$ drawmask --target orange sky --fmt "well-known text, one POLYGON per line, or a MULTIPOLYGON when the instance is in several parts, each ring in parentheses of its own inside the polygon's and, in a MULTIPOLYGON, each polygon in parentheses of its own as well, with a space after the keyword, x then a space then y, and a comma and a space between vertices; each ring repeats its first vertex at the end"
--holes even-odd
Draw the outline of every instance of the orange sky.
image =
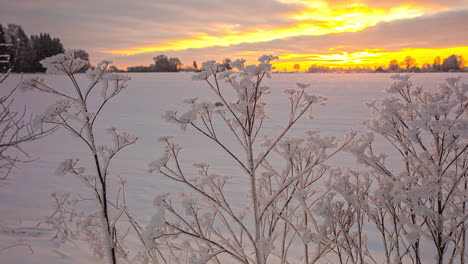
MULTIPOLYGON (((390 61, 396 59, 400 64, 408 55, 415 59, 418 67, 423 67, 424 63, 432 64, 435 57, 440 56, 442 60, 454 54, 463 55, 465 59, 468 59, 468 46, 462 47, 454 47, 433 49, 407 48, 397 51, 384 52, 386 50, 366 50, 349 53, 345 51, 340 52, 334 51, 330 51, 330 54, 286 54, 281 56, 281 60, 276 63, 275 66, 279 71, 288 70, 292 70, 295 64, 299 64, 302 71, 307 70, 311 65, 324 66, 332 68, 338 68, 369 67, 373 69, 382 66, 387 67, 390 61)), ((468 67, 465 62, 464 66, 468 67)))
POLYGON ((302 10, 298 10, 297 12, 283 15, 290 19, 293 23, 286 25, 269 26, 267 25, 262 28, 253 27, 240 30, 237 29, 238 25, 219 22, 207 25, 218 29, 214 34, 196 33, 187 38, 175 39, 169 39, 162 41, 161 45, 147 46, 136 46, 125 49, 117 50, 110 50, 106 52, 117 54, 131 55, 140 53, 173 50, 184 50, 190 48, 204 48, 214 46, 228 46, 243 43, 253 43, 261 41, 268 41, 297 36, 310 36, 323 35, 335 33, 352 32, 359 31, 383 21, 390 21, 400 19, 411 18, 420 16, 431 11, 430 6, 426 6, 414 4, 403 4, 392 8, 372 7, 363 3, 347 4, 336 6, 329 5, 326 1, 311 1, 289 0, 290 1, 282 1, 286 3, 296 2, 304 5, 302 10))
POLYGON ((186 65, 191 65, 195 59, 200 66, 202 61, 210 59, 222 60, 227 57, 234 59, 242 57, 252 62, 261 54, 272 54, 280 57, 277 68, 291 70, 294 64, 299 63, 303 71, 311 65, 323 65, 332 67, 385 66, 393 59, 401 61, 407 56, 414 56, 419 66, 432 62, 435 56, 447 57, 453 54, 468 56, 468 0, 385 0, 360 0, 356 1, 338 0, 241 0, 235 1, 213 0, 182 1, 162 0, 155 1, 137 0, 130 1, 120 0, 72 0, 61 2, 42 0, 40 6, 35 0, 24 0, 17 4, 7 0, 1 0, 0 23, 20 23, 28 33, 49 32, 61 38, 67 48, 82 48, 89 52, 93 64, 102 59, 111 59, 121 68, 136 65, 149 65, 154 57, 161 54, 179 58, 186 65), (41 19, 35 18, 36 13, 41 19))
MULTIPOLYGON (((380 23, 415 19, 427 16, 433 16, 441 12, 445 12, 454 8, 450 3, 436 2, 397 1, 393 4, 380 5, 375 3, 363 1, 353 1, 351 5, 348 1, 317 1, 295 0, 283 0, 282 3, 295 4, 303 7, 292 12, 281 14, 291 22, 287 24, 271 26, 267 25, 261 28, 255 27, 249 27, 241 29, 235 24, 228 24, 220 22, 210 25, 218 30, 212 34, 196 33, 185 38, 164 40, 158 45, 127 47, 123 49, 107 50, 110 54, 131 55, 142 53, 173 51, 181 51, 189 49, 204 49, 215 46, 229 47, 243 43, 257 43, 302 36, 321 36, 326 35, 358 32, 374 27, 380 23)), ((302 70, 306 70, 310 65, 316 65, 334 67, 345 67, 368 66, 375 67, 388 65, 390 60, 395 59, 402 61, 406 56, 413 56, 421 67, 425 63, 432 63, 435 56, 447 57, 453 54, 468 55, 468 46, 459 46, 419 47, 416 43, 403 48, 394 50, 382 48, 369 49, 364 43, 360 49, 349 51, 345 45, 338 47, 331 47, 327 50, 316 53, 310 53, 294 52, 294 50, 284 51, 279 49, 273 52, 282 59, 276 64, 277 70, 292 70, 295 63, 300 65, 302 70)), ((246 52, 243 57, 252 60, 263 52, 246 52)), ((429 34, 431 29, 420 28, 429 34)), ((229 53, 224 56, 229 58, 229 53)))

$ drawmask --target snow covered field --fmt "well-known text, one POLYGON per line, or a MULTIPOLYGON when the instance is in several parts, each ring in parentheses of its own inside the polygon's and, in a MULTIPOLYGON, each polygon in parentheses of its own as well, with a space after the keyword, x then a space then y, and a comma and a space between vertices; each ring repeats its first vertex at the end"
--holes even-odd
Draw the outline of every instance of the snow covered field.
MULTIPOLYGON (((215 101, 204 83, 190 80, 192 73, 134 73, 126 90, 105 108, 98 125, 102 133, 97 136, 106 141, 105 127, 116 126, 119 130, 130 132, 140 137, 138 142, 121 153, 116 159, 112 169, 113 174, 127 179, 127 200, 132 211, 139 221, 143 223, 147 222, 153 213, 151 204, 155 195, 162 192, 171 192, 179 190, 175 185, 158 175, 147 172, 147 163, 160 156, 162 149, 156 138, 165 135, 174 135, 176 141, 183 145, 182 162, 188 167, 195 162, 210 162, 215 170, 233 177, 228 188, 230 197, 240 206, 245 198, 238 191, 247 187, 247 178, 236 177, 238 167, 226 156, 219 154, 217 147, 190 129, 183 133, 178 127, 164 122, 161 118, 166 110, 183 109, 182 99, 197 97, 202 99, 211 98, 215 101)), ((33 161, 19 166, 11 174, 7 180, 0 182, 0 263, 83 263, 95 261, 84 244, 55 248, 49 239, 52 234, 46 225, 37 225, 51 213, 52 202, 51 193, 68 191, 78 193, 83 189, 79 181, 70 176, 56 176, 54 172, 61 161, 66 158, 80 157, 84 164, 92 164, 82 143, 62 129, 50 136, 27 145, 25 149, 33 161)), ((271 87, 271 94, 266 97, 268 102, 267 113, 271 118, 266 122, 264 131, 270 136, 281 130, 287 117, 286 109, 288 102, 283 90, 287 88, 293 88, 297 82, 311 83, 310 93, 329 97, 329 103, 324 107, 313 107, 314 119, 301 121, 291 132, 300 133, 305 130, 319 130, 325 135, 331 135, 341 138, 348 129, 353 128, 358 131, 363 131, 359 122, 371 115, 364 103, 384 96, 383 89, 391 84, 390 74, 273 74, 273 78, 265 83, 271 87)), ((46 94, 34 92, 18 93, 15 98, 15 105, 19 110, 25 105, 29 113, 42 113, 55 99, 46 94)), ((415 74, 413 78, 415 85, 433 89, 447 77, 463 76, 462 82, 468 82, 468 73, 432 73, 430 74, 415 74)), ((40 75, 50 84, 56 87, 71 87, 65 76, 40 75)), ((331 162, 341 165, 356 166, 351 156, 339 155, 331 162)), ((17 84, 22 76, 13 74, 1 87, 1 93, 17 84)), ((379 151, 389 151, 384 144, 379 151)), ((85 81, 85 75, 80 75, 81 81, 85 81)))

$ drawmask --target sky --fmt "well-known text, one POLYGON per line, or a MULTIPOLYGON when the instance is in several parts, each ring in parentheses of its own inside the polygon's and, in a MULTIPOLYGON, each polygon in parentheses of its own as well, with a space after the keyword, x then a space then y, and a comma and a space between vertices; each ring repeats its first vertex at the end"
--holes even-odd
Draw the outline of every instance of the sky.
POLYGON ((279 57, 276 70, 292 70, 294 64, 299 64, 302 71, 313 65, 334 67, 387 66, 392 59, 402 60, 407 56, 413 56, 420 67, 425 63, 432 63, 435 56, 447 57, 453 54, 461 55, 468 59, 468 0, 378 0, 361 0, 357 1, 335 0, 309 1, 305 0, 85 0, 0 0, 0 23, 4 25, 13 23, 21 25, 28 35, 48 32, 54 37, 60 38, 65 48, 84 49, 89 53, 92 64, 96 64, 103 59, 110 60, 120 68, 137 65, 150 65, 156 55, 164 54, 170 57, 178 57, 184 65, 191 66, 195 60, 200 66, 202 61, 244 58, 250 63, 263 54, 272 54, 279 57))

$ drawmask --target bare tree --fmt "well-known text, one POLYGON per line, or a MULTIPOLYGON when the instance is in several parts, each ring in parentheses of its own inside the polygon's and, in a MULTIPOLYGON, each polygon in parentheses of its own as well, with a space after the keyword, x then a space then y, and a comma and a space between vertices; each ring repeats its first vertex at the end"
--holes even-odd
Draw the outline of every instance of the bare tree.
POLYGON ((389 64, 388 69, 391 72, 397 72, 401 70, 400 66, 399 65, 397 60, 391 60, 389 64))
POLYGON ((408 71, 413 68, 416 67, 417 63, 416 65, 416 60, 410 56, 406 56, 403 62, 402 63, 402 67, 407 71, 408 71))
POLYGON ((300 68, 300 64, 294 64, 294 66, 293 67, 295 71, 299 71, 300 68))

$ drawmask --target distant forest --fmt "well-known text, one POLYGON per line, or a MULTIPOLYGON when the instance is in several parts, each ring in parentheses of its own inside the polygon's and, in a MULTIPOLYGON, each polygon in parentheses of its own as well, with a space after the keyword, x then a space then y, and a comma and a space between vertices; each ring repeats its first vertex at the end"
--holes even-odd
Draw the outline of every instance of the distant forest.
MULTIPOLYGON (((34 35, 28 36, 20 25, 10 24, 5 27, 0 24, 0 72, 4 72, 11 68, 12 72, 22 72, 26 73, 41 72, 45 72, 46 69, 41 66, 40 61, 48 57, 64 52, 64 48, 59 38, 52 37, 47 33, 41 33, 38 35, 34 35)), ((75 57, 89 61, 89 54, 83 50, 75 50, 75 57)), ((82 71, 86 71, 88 69, 82 69, 82 71)))
POLYGON ((314 73, 341 72, 447 72, 468 71, 466 62, 462 56, 454 54, 442 60, 440 56, 435 57, 432 64, 426 63, 419 67, 415 59, 410 56, 408 56, 401 62, 395 59, 390 61, 388 67, 381 66, 375 69, 368 67, 342 68, 337 67, 333 68, 325 66, 321 66, 313 65, 309 68, 307 72, 314 73))
POLYGON ((128 67, 127 70, 129 72, 176 72, 180 71, 182 65, 181 61, 177 58, 173 57, 169 58, 165 55, 159 55, 153 58, 155 62, 155 63, 148 66, 138 66, 128 67))
MULTIPOLYGON (((167 72, 190 71, 199 71, 203 70, 201 66, 200 68, 195 60, 193 63, 191 66, 186 65, 184 68, 183 65, 179 59, 180 58, 173 57, 169 58, 165 55, 159 55, 153 58, 155 63, 148 66, 138 66, 128 67, 127 70, 129 72, 167 72)), ((232 61, 228 58, 225 58, 220 65, 225 69, 230 70, 231 68, 229 64, 232 61)))

